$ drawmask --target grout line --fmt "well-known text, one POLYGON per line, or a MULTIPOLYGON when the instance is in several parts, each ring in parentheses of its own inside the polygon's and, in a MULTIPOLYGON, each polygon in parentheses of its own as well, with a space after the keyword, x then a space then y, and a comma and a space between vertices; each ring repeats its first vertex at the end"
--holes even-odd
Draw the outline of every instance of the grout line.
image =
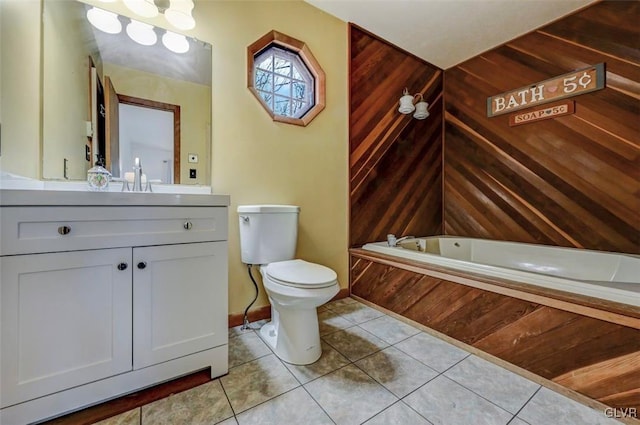
POLYGON ((304 390, 310 397, 322 411, 326 414, 330 421, 336 424, 336 423, 326 410, 324 408, 313 396, 303 384, 302 387, 304 390))
MULTIPOLYGON (((437 375, 432 378, 417 388, 406 395, 402 398, 403 400, 407 397, 437 378, 444 375, 445 371, 446 372, 458 364, 466 359, 470 354, 466 356, 449 367, 443 371, 441 372, 413 357, 407 353, 405 353, 408 356, 412 358, 422 364, 437 372, 437 375)), ((402 351, 404 353, 404 351, 403 351, 398 348, 398 350, 402 351)))
MULTIPOLYGON (((515 414, 509 411, 505 408, 499 405, 494 401, 478 393, 472 389, 467 387, 453 378, 445 374, 458 364, 470 357, 474 355, 470 353, 470 355, 461 360, 443 372, 444 377, 482 398, 501 409, 505 411, 513 416, 510 422, 522 409, 540 389, 541 387, 540 385, 532 381, 528 380, 530 382, 532 382, 539 386, 536 390, 518 410, 515 414)), ((515 374, 513 375, 520 376, 515 374)))
POLYGON ((543 387, 542 386, 538 384, 538 388, 536 390, 527 400, 520 408, 515 414, 511 421, 509 422, 512 422, 514 418, 517 418, 522 421, 528 424, 530 423, 528 422, 523 419, 518 417, 518 415, 524 408, 535 396, 543 387))
MULTIPOLYGON (((403 400, 409 395, 409 394, 402 399, 399 401, 402 403, 417 414, 424 419, 430 424, 434 424, 430 421, 424 416, 419 412, 417 411, 411 406, 403 400)), ((435 379, 434 377, 433 379, 435 379)))
POLYGON ((515 415, 511 412, 505 409, 504 407, 500 406, 493 401, 480 394, 476 393, 476 392, 453 379, 448 376, 444 375, 444 373, 443 372, 443 377, 456 384, 477 396, 481 398, 505 412, 512 416, 513 417, 509 420, 511 421, 515 415))
MULTIPOLYGON (((219 382, 225 396, 233 414, 233 417, 237 416, 236 415, 235 409, 233 407, 233 405, 232 405, 226 390, 221 380, 219 380, 219 382)), ((218 377, 217 379, 219 379, 218 377)), ((237 419, 236 420, 237 422, 237 419)))

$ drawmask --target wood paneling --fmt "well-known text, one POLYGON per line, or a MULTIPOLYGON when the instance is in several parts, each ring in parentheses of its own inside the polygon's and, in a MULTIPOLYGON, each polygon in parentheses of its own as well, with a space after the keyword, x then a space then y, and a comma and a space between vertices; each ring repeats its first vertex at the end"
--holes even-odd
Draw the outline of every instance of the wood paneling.
POLYGON ((386 239, 387 233, 422 235, 442 233, 442 107, 443 78, 441 70, 395 47, 355 26, 350 25, 350 123, 349 137, 350 203, 350 246, 361 245, 366 242, 386 239), (422 93, 429 105, 430 116, 423 120, 418 120, 398 112, 398 101, 405 87, 412 93, 422 93))
POLYGON ((634 253, 640 253, 640 28, 640 2, 602 2, 474 58, 445 72, 444 230, 446 234, 634 253), (605 89, 575 97, 576 114, 509 128, 508 115, 486 118, 486 99, 490 96, 600 62, 606 63, 607 79, 605 89))
MULTIPOLYGON (((429 275, 427 268, 421 273, 373 261, 356 255, 351 255, 351 281, 353 294, 545 378, 613 407, 640 409, 640 330, 635 328, 590 317, 538 303, 464 285, 429 275)), ((576 305, 575 312, 581 308, 576 305)))

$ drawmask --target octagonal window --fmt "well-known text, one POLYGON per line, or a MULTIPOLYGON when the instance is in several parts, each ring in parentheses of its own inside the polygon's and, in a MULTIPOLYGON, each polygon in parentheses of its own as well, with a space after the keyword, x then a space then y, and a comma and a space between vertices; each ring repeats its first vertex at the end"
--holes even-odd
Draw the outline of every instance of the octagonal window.
POLYGON ((248 87, 275 121, 305 126, 324 108, 324 73, 310 51, 304 43, 280 33, 272 31, 248 47, 248 87))

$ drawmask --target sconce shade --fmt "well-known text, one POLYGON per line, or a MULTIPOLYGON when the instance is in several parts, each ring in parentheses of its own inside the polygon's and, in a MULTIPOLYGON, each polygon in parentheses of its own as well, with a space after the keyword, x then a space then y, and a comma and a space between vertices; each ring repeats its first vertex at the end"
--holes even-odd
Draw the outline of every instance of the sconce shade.
POLYGON ((415 112, 413 116, 415 118, 419 120, 421 120, 426 119, 429 115, 428 109, 429 105, 428 103, 424 101, 419 101, 415 106, 415 112))
POLYGON ((130 38, 136 42, 142 45, 149 46, 154 45, 157 41, 157 36, 154 30, 152 25, 140 22, 132 19, 130 23, 126 26, 126 31, 130 38))
POLYGON ((414 97, 414 96, 408 94, 404 94, 400 99, 399 103, 399 107, 398 111, 403 114, 409 114, 415 110, 415 107, 413 103, 414 97))
POLYGON ((92 25, 99 30, 111 34, 116 34, 120 33, 122 29, 122 25, 119 20, 117 15, 115 13, 94 7, 90 8, 86 14, 87 18, 92 25))
POLYGON ((186 53, 189 49, 189 43, 184 35, 173 33, 175 32, 167 31, 162 37, 162 42, 166 48, 176 53, 186 53))

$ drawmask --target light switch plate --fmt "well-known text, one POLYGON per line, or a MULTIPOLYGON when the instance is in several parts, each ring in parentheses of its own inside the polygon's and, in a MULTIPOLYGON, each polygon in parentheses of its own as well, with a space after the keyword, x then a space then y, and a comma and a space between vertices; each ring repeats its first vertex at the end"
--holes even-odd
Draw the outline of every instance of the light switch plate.
POLYGON ((188 156, 188 162, 191 163, 198 163, 198 156, 197 154, 189 153, 188 156))

